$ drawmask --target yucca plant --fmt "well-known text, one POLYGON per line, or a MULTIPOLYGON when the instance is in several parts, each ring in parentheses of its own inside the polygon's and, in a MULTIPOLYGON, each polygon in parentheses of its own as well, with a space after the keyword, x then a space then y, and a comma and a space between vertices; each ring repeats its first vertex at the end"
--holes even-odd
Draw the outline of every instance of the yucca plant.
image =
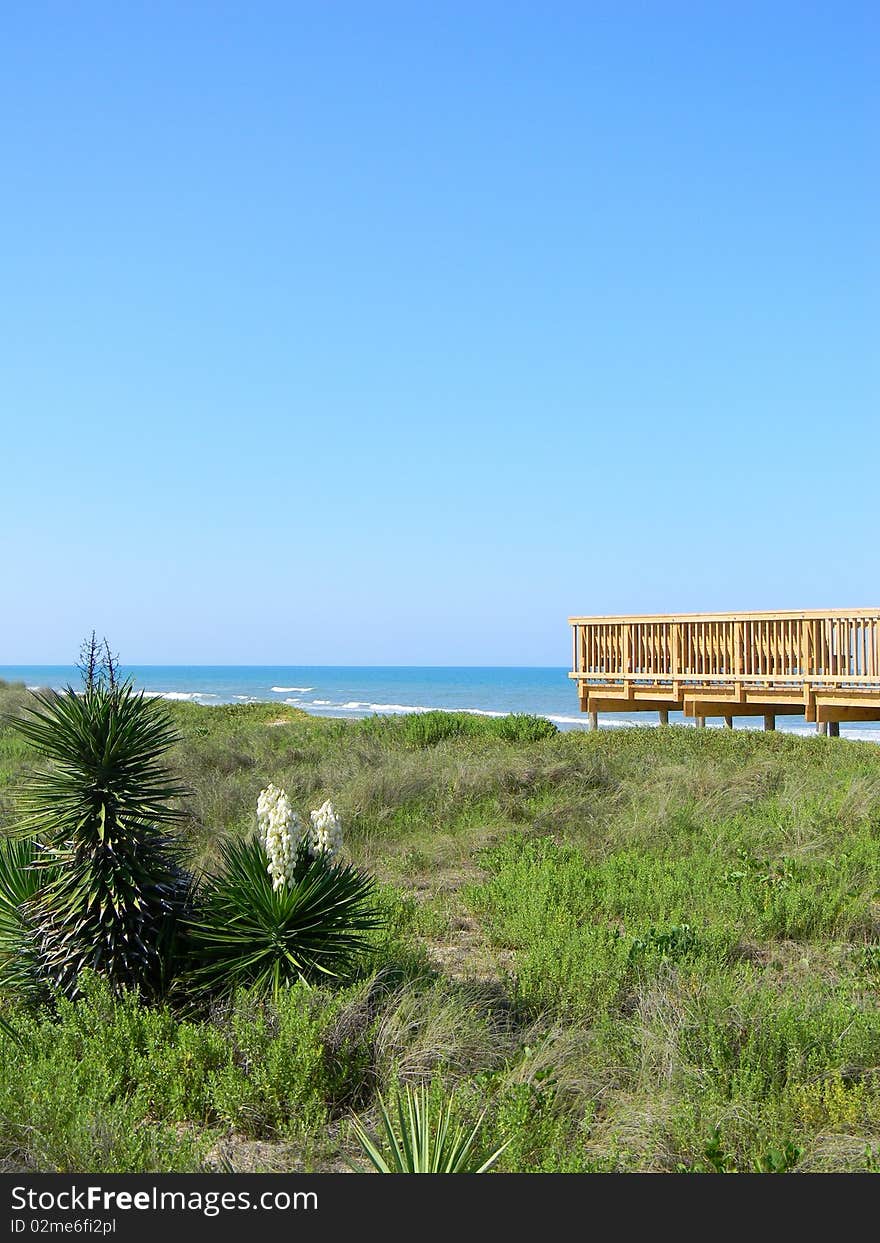
POLYGON ((195 987, 228 993, 246 985, 273 995, 294 981, 340 978, 349 973, 358 955, 368 947, 367 934, 383 923, 373 901, 373 878, 352 866, 330 862, 324 858, 304 859, 289 883, 273 886, 265 852, 257 837, 245 840, 232 840, 220 844, 221 867, 216 874, 205 878, 198 892, 196 911, 188 928, 188 948, 197 964, 190 977, 195 987))
POLYGON ((44 998, 45 989, 38 947, 37 930, 31 913, 33 901, 41 888, 52 876, 52 869, 36 866, 40 853, 36 842, 30 838, 2 838, 0 842, 0 988, 36 1003, 44 998))
POLYGON ((24 905, 24 914, 34 936, 41 969, 47 979, 69 996, 77 995, 79 973, 87 968, 106 978, 116 988, 137 987, 150 992, 163 985, 177 918, 186 904, 190 881, 177 862, 165 829, 184 816, 171 802, 186 792, 169 775, 162 760, 176 737, 172 721, 161 702, 136 692, 130 680, 120 682, 110 653, 97 673, 93 638, 83 692, 36 693, 34 705, 15 725, 48 764, 26 780, 21 799, 25 814, 17 833, 34 838, 40 849, 34 867, 48 869, 48 875, 24 905))
POLYGON ((379 1173, 418 1174, 445 1173, 485 1173, 497 1162, 507 1143, 486 1157, 474 1147, 484 1116, 480 1115, 472 1131, 454 1121, 452 1103, 447 1101, 433 1107, 427 1087, 406 1085, 403 1091, 397 1089, 393 1116, 381 1093, 378 1098, 383 1143, 369 1134, 357 1117, 353 1117, 351 1125, 355 1136, 374 1169, 379 1173))

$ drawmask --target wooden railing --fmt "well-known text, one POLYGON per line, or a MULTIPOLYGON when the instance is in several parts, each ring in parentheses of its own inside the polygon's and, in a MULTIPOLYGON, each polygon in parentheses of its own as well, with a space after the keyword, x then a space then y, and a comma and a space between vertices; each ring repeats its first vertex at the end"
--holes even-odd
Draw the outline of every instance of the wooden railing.
POLYGON ((805 612, 756 613, 626 617, 572 617, 574 655, 572 677, 584 684, 629 683, 657 685, 700 684, 786 685, 792 683, 880 690, 880 609, 805 612))

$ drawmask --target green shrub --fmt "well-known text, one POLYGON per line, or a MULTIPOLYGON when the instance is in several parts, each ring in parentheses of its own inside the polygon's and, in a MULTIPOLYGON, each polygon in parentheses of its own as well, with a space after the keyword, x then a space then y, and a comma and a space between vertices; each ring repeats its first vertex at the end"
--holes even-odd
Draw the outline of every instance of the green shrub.
POLYGON ((558 732, 557 726, 551 721, 544 717, 526 714, 509 714, 492 720, 492 732, 507 742, 524 744, 538 742, 554 737, 558 732))
POLYGON ((643 961, 653 954, 669 961, 676 961, 693 953, 697 946, 699 939, 690 924, 682 924, 663 929, 650 928, 646 935, 634 938, 629 951, 629 958, 631 962, 643 961))
POLYGON ((13 1012, 14 1035, 0 1022, 0 1170, 8 1163, 46 1169, 161 1170, 199 1168, 202 1154, 220 1130, 258 1139, 291 1139, 318 1132, 345 1102, 362 1094, 361 1076, 368 1074, 365 1041, 354 1041, 350 1047, 332 1033, 340 1002, 322 991, 296 984, 272 1002, 243 991, 209 1018, 193 1021, 180 1018, 166 1006, 144 1006, 137 993, 113 994, 105 981, 85 973, 77 1000, 60 999, 53 1015, 13 1012))
MULTIPOLYGON (((0 1032, 0 1169, 33 1169, 43 1171, 153 1172, 198 1170, 210 1133, 195 1137, 190 1126, 172 1128, 167 1123, 206 1115, 169 1108, 169 1101, 151 1087, 151 1073, 172 1065, 178 1028, 167 1010, 146 1008, 136 994, 112 994, 107 983, 87 973, 81 977, 81 996, 75 1003, 61 998, 54 1015, 14 1013, 10 1016, 19 1039, 12 1046, 0 1032)), ((205 1078, 201 1065, 177 1086, 199 1110, 197 1084, 205 1078)), ((178 1081, 182 1067, 178 1060, 178 1081)))
POLYGON ((324 1038, 333 1013, 325 998, 300 984, 294 985, 268 1006, 252 993, 240 993, 236 999, 228 1026, 232 1055, 223 1068, 212 1075, 210 1089, 211 1108, 218 1121, 250 1137, 294 1137, 326 1125, 332 1103, 344 1095, 347 1070, 343 1060, 329 1053, 324 1038))
POLYGON ((722 956, 731 938, 722 934, 702 935, 682 915, 696 899, 694 881, 683 862, 680 866, 628 853, 611 857, 600 864, 589 863, 578 849, 543 838, 528 843, 512 838, 483 856, 492 873, 483 884, 469 887, 466 895, 497 945, 516 951, 513 973, 517 995, 533 1009, 556 1008, 598 1015, 612 1007, 640 973, 657 970, 662 963, 697 955, 722 956), (665 912, 677 921, 658 928, 654 920, 665 912))
MULTIPOLYGON (((680 1165, 677 1172, 697 1173, 710 1172, 725 1174, 741 1172, 736 1155, 727 1151, 721 1137, 720 1128, 716 1127, 704 1147, 702 1160, 692 1165, 680 1165)), ((795 1168, 803 1155, 803 1149, 787 1139, 779 1147, 771 1147, 759 1154, 754 1161, 752 1167, 745 1166, 742 1172, 761 1173, 787 1173, 795 1168)))
POLYGON ((613 1161, 608 1157, 599 1157, 587 1151, 585 1142, 594 1110, 589 1104, 585 1104, 584 1113, 572 1112, 562 1107, 552 1087, 544 1088, 539 1085, 522 1083, 504 1087, 491 1108, 491 1121, 486 1124, 487 1142, 494 1143, 499 1135, 510 1137, 498 1167, 504 1172, 529 1173, 581 1173, 596 1172, 613 1168, 613 1161))
POLYGON ((360 730, 387 740, 399 738, 406 746, 416 749, 428 748, 449 740, 464 738, 522 744, 536 742, 551 738, 558 733, 557 727, 546 718, 527 714, 510 714, 494 716, 465 711, 432 710, 403 716, 397 720, 372 718, 360 723, 360 730))
POLYGON ((437 710, 423 713, 416 713, 405 717, 401 729, 404 740, 410 747, 423 748, 430 747, 448 739, 471 735, 477 727, 474 717, 470 714, 437 710))

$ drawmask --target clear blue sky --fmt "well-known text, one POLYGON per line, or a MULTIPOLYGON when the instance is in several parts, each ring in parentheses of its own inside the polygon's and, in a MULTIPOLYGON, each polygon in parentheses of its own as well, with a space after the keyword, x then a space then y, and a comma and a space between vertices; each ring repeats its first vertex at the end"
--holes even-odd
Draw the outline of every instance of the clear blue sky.
POLYGON ((875 3, 603 2, 130 3, 7 3, 3 5, 0 393, 2 404, 0 664, 68 661, 93 625, 132 663, 566 664, 569 613, 880 604, 878 518, 880 6, 875 3))

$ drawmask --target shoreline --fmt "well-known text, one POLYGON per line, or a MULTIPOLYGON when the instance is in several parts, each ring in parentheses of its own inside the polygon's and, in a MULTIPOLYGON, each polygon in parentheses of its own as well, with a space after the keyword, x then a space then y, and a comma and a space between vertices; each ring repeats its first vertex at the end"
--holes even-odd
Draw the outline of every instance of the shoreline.
MULTIPOLYGON (((547 667, 458 667, 152 666, 136 666, 130 671, 146 695, 174 703, 188 703, 201 707, 265 703, 295 708, 310 716, 338 720, 359 720, 375 716, 405 716, 439 712, 460 712, 479 717, 500 718, 514 713, 546 718, 562 732, 589 731, 589 718, 563 705, 569 691, 566 669, 547 667)), ((62 688, 77 680, 77 669, 60 666, 8 666, 0 669, 0 681, 9 680, 30 690, 62 688)), ((605 714, 600 717, 601 730, 659 729, 657 714, 605 714)), ((880 723, 843 723, 840 736, 846 740, 880 743, 880 723)), ((777 717, 777 731, 790 735, 814 738, 816 728, 801 717, 777 717)), ((761 731, 761 725, 755 717, 734 718, 735 730, 761 731)), ((672 712, 669 724, 694 729, 694 721, 672 712)), ((724 729, 721 720, 707 721, 708 729, 724 729)))

